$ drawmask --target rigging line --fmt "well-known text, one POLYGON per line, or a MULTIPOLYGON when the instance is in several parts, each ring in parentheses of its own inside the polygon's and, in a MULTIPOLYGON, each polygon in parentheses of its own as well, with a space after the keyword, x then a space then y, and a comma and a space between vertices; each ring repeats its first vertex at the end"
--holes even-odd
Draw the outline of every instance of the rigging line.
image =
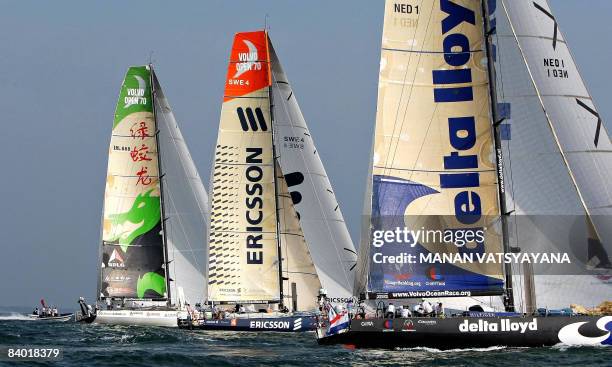
MULTIPOLYGON (((386 51, 395 52, 412 53, 433 54, 446 54, 446 52, 444 51, 422 50, 418 51, 414 50, 399 49, 393 48, 388 48, 382 47, 381 50, 386 51)), ((473 50, 458 52, 452 53, 458 55, 466 54, 479 53, 484 52, 484 50, 476 49, 478 50, 473 50)))
MULTIPOLYGON (((397 153, 397 149, 400 143, 401 133, 403 129, 403 125, 406 119, 406 116, 414 88, 414 83, 418 74, 416 71, 413 77, 411 86, 402 118, 401 122, 399 125, 399 134, 391 160, 391 165, 393 165, 395 161, 395 156, 397 153)), ((408 76, 409 67, 411 63, 413 53, 411 53, 406 66, 406 70, 397 108, 391 136, 394 138, 400 112, 401 105, 408 76)), ((427 35, 433 19, 431 14, 435 5, 432 1, 431 6, 430 14, 425 31, 427 35)), ((392 138, 387 151, 385 159, 385 166, 389 166, 389 158, 393 143, 393 138, 392 138)), ((433 120, 433 114, 427 129, 426 136, 427 136, 433 120)), ((420 65, 422 53, 418 53, 418 58, 417 65, 420 65)), ((419 153, 416 160, 417 162, 424 145, 421 145, 419 153)), ((384 201, 386 195, 385 191, 380 199, 384 201)), ((397 210, 401 204, 398 200, 395 210, 397 210)), ((388 170, 383 170, 385 175, 389 174, 388 170)), ((421 50, 422 52, 424 46, 422 44, 421 50)), ((412 175, 410 175, 410 179, 412 179, 412 175)), ((437 105, 434 109, 437 110, 437 105)))
MULTIPOLYGON (((524 34, 519 34, 518 37, 523 38, 527 38, 540 39, 545 40, 554 41, 553 37, 524 34)), ((563 44, 567 45, 567 42, 564 40, 557 40, 557 44, 563 44)), ((499 37, 506 38, 512 38, 515 36, 507 35, 502 35, 499 37)))
MULTIPOLYGON (((569 165, 569 162, 561 145, 554 127, 552 123, 552 120, 547 110, 536 82, 526 57, 526 55, 521 45, 515 29, 507 9, 504 1, 502 1, 502 5, 508 17, 509 23, 516 40, 519 49, 522 56, 532 82, 538 96, 538 99, 546 117, 549 126, 566 168, 575 189, 587 215, 587 216, 591 216, 587 205, 579 188, 575 177, 569 165)), ((598 238, 601 238, 595 226, 593 224, 593 228, 598 238)), ((603 181, 600 171, 598 173, 603 181)))
POLYGON ((162 251, 164 261, 163 266, 166 289, 164 296, 167 300, 167 304, 171 306, 172 300, 172 296, 170 278, 170 270, 169 272, 170 262, 168 256, 168 243, 166 221, 166 210, 162 177, 162 164, 163 156, 160 149, 159 127, 157 113, 154 101, 157 99, 156 81, 157 79, 152 65, 149 65, 149 82, 151 86, 151 99, 154 103, 151 104, 153 120, 155 131, 155 140, 158 157, 157 163, 159 179, 158 181, 160 193, 160 209, 161 215, 160 219, 163 253, 162 251))
MULTIPOLYGON (((504 159, 502 162, 502 169, 507 165, 509 166, 510 180, 510 191, 512 194, 513 200, 512 198, 513 211, 516 218, 516 202, 514 199, 514 191, 515 193, 512 165, 512 157, 511 146, 510 141, 507 141, 507 148, 508 154, 502 156, 507 157, 508 162, 504 159)), ((503 51, 503 47, 501 47, 499 40, 500 36, 499 27, 497 27, 497 31, 495 32, 496 46, 496 61, 500 66, 500 70, 504 70, 503 59, 504 59, 502 55, 503 51)), ((505 91, 504 76, 504 72, 500 72, 495 75, 499 76, 501 91, 502 102, 506 100, 505 91)), ((514 228, 516 235, 516 244, 518 247, 518 227, 515 222, 514 228)), ((500 18, 499 13, 495 15, 498 26, 500 18)), ((503 144, 502 146, 502 152, 503 150, 503 144)), ((503 215, 505 214, 501 213, 503 215)))
MULTIPOLYGON (((388 169, 394 171, 406 171, 422 173, 444 173, 448 171, 432 170, 421 170, 406 168, 392 168, 380 166, 374 166, 374 168, 384 169, 388 169)), ((470 170, 465 170, 459 172, 461 173, 477 173, 496 172, 496 169, 492 168, 492 169, 470 170)), ((397 180, 385 180, 388 181, 393 181, 397 182, 397 180)))
MULTIPOLYGON (((317 201, 319 207, 319 211, 324 220, 327 231, 331 240, 338 259, 342 260, 342 255, 338 249, 338 245, 331 229, 330 219, 327 218, 327 214, 323 206, 323 203, 315 187, 315 183, 311 174, 307 175, 311 185, 311 190, 317 201)), ((294 119, 288 108, 289 101, 282 98, 278 99, 282 102, 282 108, 290 120, 290 124, 289 126, 292 132, 295 133, 294 127, 303 120, 304 130, 309 131, 296 99, 294 95, 293 101, 295 101, 298 117, 294 119), (301 120, 299 116, 302 116, 301 120)), ((348 290, 352 289, 353 286, 346 271, 343 267, 342 272, 345 282, 344 287, 348 290)), ((331 183, 326 173, 323 165, 319 158, 320 165, 324 176, 324 183, 331 187, 331 183)), ((273 68, 272 69, 272 79, 276 86, 276 90, 280 92, 279 82, 273 68)), ((302 160, 305 166, 307 164, 303 150, 298 150, 302 160)), ((315 148, 314 140, 310 135, 310 141, 313 148, 315 148)), ((293 92, 291 87, 288 82, 285 82, 289 89, 293 92)), ((280 67, 280 62, 274 53, 277 62, 280 67)), ((337 203, 336 197, 332 194, 333 199, 337 203)), ((352 242, 352 238, 348 235, 350 241, 352 242)))

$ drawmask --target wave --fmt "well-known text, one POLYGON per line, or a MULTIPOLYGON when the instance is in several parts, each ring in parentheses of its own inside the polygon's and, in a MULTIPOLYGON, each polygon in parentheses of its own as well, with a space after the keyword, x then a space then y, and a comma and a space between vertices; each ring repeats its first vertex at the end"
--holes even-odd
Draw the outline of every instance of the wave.
POLYGON ((571 345, 560 343, 550 347, 550 349, 559 351, 564 352, 571 350, 582 349, 603 348, 609 348, 609 346, 603 344, 583 345, 571 345))
POLYGON ((0 314, 0 320, 32 320, 28 316, 17 312, 11 312, 9 313, 4 313, 0 314))
POLYGON ((450 353, 473 352, 488 352, 500 350, 508 349, 508 347, 502 346, 493 346, 491 347, 483 348, 479 348, 447 349, 443 350, 434 348, 423 347, 405 348, 398 348, 394 350, 401 351, 424 351, 430 353, 450 353))

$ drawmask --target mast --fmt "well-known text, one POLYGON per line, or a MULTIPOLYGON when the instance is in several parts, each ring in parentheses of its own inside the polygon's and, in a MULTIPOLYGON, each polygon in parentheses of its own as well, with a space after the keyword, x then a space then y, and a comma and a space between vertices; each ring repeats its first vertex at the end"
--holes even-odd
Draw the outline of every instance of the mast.
MULTIPOLYGON (((503 157, 501 143, 501 135, 499 127, 505 118, 500 118, 498 111, 498 104, 496 88, 496 76, 492 48, 491 37, 496 29, 491 29, 490 14, 487 0, 481 0, 484 23, 484 30, 489 80, 489 88, 493 126, 494 144, 496 152, 496 164, 498 179, 499 202, 501 215, 503 249, 506 254, 514 250, 510 246, 508 236, 508 224, 507 220, 508 214, 505 193, 503 170, 503 157)), ((505 295, 504 304, 507 312, 514 312, 515 308, 513 290, 512 268, 511 264, 505 264, 505 295)))
POLYGON ((160 131, 158 127, 155 105, 155 99, 156 91, 155 86, 153 65, 149 62, 151 91, 153 119, 155 126, 155 138, 158 157, 158 176, 160 188, 160 200, 161 222, 162 239, 164 262, 164 273, 166 284, 166 290, 167 304, 170 305, 171 301, 169 267, 168 255, 167 236, 165 228, 166 217, 165 215, 164 196, 163 183, 162 164, 160 147, 159 136, 160 131))
POLYGON ((282 263, 282 249, 280 235, 280 225, 279 210, 278 195, 277 164, 277 158, 275 144, 274 124, 273 103, 272 82, 271 61, 269 55, 269 39, 267 30, 265 30, 266 48, 266 52, 267 56, 270 82, 270 86, 268 89, 271 125, 272 150, 273 164, 274 195, 275 201, 276 225, 276 232, 277 246, 278 260, 279 282, 279 299, 280 297, 279 309, 282 309, 284 304, 284 283, 282 263))

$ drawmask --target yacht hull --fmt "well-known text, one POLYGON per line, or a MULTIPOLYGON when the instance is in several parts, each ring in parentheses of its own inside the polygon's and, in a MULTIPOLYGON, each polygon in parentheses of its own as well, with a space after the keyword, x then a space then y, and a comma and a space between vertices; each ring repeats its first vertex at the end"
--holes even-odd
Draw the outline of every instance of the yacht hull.
POLYGON ((342 332, 332 335, 327 335, 327 328, 321 328, 317 330, 318 343, 322 345, 340 344, 358 348, 382 348, 386 349, 399 348, 426 347, 440 349, 483 348, 497 346, 524 347, 536 347, 551 346, 559 344, 576 345, 612 346, 612 316, 560 316, 534 317, 467 317, 437 318, 357 319, 351 320, 349 327, 342 332))
POLYGON ((175 310, 99 310, 95 317, 96 318, 89 322, 95 324, 118 325, 150 326, 171 327, 177 327, 177 319, 179 311, 175 310))
POLYGON ((298 332, 315 331, 317 323, 316 316, 304 316, 270 317, 234 318, 229 319, 209 320, 200 319, 196 320, 191 320, 183 318, 178 320, 178 327, 185 329, 212 330, 237 331, 270 332, 298 332))

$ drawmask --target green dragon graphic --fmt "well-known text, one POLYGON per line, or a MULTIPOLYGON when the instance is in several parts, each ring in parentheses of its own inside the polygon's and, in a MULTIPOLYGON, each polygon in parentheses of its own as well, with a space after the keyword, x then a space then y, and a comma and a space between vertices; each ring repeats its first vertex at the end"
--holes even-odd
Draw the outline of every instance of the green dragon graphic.
POLYGON ((119 226, 127 222, 135 224, 142 224, 134 230, 117 234, 111 241, 117 241, 125 253, 128 248, 137 237, 153 229, 161 220, 160 196, 151 196, 152 190, 143 194, 139 194, 136 198, 130 210, 124 213, 109 215, 113 227, 119 226))
POLYGON ((153 272, 148 272, 141 277, 139 276, 137 284, 137 294, 139 298, 143 298, 145 294, 148 290, 151 290, 163 297, 166 291, 166 287, 165 278, 157 273, 153 272))

